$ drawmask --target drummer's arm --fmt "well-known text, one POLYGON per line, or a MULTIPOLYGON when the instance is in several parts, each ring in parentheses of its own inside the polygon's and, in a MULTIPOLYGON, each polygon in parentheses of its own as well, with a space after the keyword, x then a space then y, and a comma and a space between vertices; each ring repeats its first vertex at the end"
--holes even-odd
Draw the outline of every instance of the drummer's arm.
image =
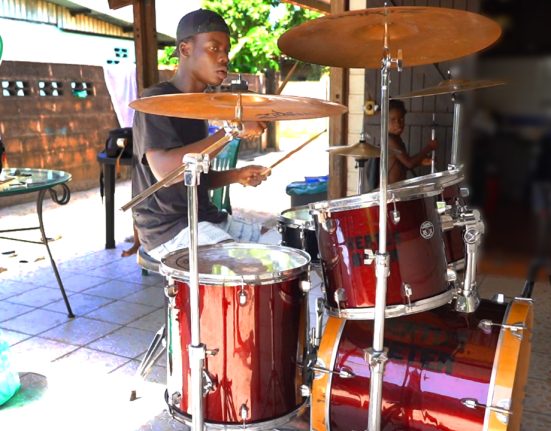
MULTIPOLYGON (((188 145, 167 149, 160 149, 156 148, 147 150, 145 154, 148 164, 157 180, 163 179, 171 172, 182 165, 184 156, 188 153, 200 153, 215 143, 225 135, 224 130, 220 130, 215 133, 203 139, 188 145)), ((215 151, 208 151, 209 157, 213 158, 224 147, 222 146, 215 151)), ((176 181, 172 181, 169 185, 183 180, 183 173, 176 181)))
POLYGON ((430 155, 433 150, 437 148, 438 144, 436 140, 431 140, 420 152, 413 156, 409 156, 405 151, 402 151, 402 149, 395 139, 391 136, 389 136, 389 147, 391 150, 395 150, 398 152, 394 155, 400 162, 403 165, 408 169, 412 169, 420 165, 423 160, 430 155))
POLYGON ((213 170, 209 171, 209 188, 212 189, 225 186, 230 184, 239 183, 245 186, 251 186, 255 187, 262 183, 271 174, 270 169, 259 165, 250 165, 245 167, 221 171, 217 171, 213 170))

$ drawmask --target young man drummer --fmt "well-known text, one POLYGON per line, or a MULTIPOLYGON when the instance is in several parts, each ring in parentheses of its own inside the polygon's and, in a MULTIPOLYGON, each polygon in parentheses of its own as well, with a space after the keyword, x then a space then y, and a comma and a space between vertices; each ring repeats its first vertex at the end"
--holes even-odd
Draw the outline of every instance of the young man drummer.
MULTIPOLYGON (((170 172, 180 166, 186 153, 200 153, 225 135, 223 129, 208 137, 208 125, 206 121, 163 116, 135 112, 133 128, 133 160, 132 193, 134 197, 166 176, 170 172)), ((144 97, 172 94, 203 92, 209 86, 218 86, 227 77, 230 45, 229 29, 223 18, 211 11, 199 9, 184 16, 178 23, 176 53, 180 59, 176 74, 168 81, 154 85, 143 92, 144 97)), ((187 186, 181 181, 157 191, 133 208, 133 216, 141 244, 152 257, 159 260, 169 252, 188 247, 188 229, 187 186)), ((198 245, 210 244, 230 240, 257 242, 260 236, 260 225, 246 223, 218 210, 209 200, 208 189, 221 187, 233 183, 239 183, 246 186, 256 186, 266 179, 267 171, 263 166, 252 165, 246 167, 219 172, 209 170, 208 174, 201 174, 198 190, 198 245)), ((262 123, 245 123, 239 137, 246 138, 260 135, 265 129, 262 123)), ((197 111, 210 108, 197 106, 197 111)))

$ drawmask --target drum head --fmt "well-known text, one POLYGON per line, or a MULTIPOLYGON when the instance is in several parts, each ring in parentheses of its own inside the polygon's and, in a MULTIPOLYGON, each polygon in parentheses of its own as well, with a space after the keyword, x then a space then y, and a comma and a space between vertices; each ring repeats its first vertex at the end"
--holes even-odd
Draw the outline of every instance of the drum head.
MULTIPOLYGON (((280 246, 243 243, 224 243, 198 247, 198 267, 199 279, 202 284, 229 284, 233 283, 264 284, 283 281, 292 278, 306 270, 310 262, 310 256, 301 250, 280 246)), ((189 281, 189 252, 187 248, 170 253, 161 260, 161 274, 185 281, 189 281)))
POLYGON ((300 206, 298 207, 291 208, 282 212, 278 219, 279 222, 286 225, 301 227, 314 230, 315 226, 313 218, 309 211, 310 211, 308 206, 300 206))

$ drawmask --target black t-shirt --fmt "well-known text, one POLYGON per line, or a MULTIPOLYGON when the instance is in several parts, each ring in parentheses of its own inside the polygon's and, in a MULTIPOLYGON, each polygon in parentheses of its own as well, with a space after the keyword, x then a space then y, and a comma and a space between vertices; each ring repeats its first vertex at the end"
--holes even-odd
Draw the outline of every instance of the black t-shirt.
MULTIPOLYGON (((170 149, 187 145, 205 138, 208 133, 208 123, 203 120, 198 120, 147 114, 136 111, 134 116, 133 129, 133 155, 132 196, 137 195, 157 182, 147 162, 145 155, 146 151, 152 149, 170 149)), ((166 187, 161 188, 133 208, 133 216, 140 240, 146 251, 150 251, 169 240, 188 225, 187 186, 182 182, 166 187)), ((227 217, 226 213, 219 211, 216 206, 211 203, 208 194, 208 174, 201 174, 198 189, 198 221, 223 222, 227 217)), ((169 82, 162 82, 143 91, 143 97, 182 93, 169 82)))

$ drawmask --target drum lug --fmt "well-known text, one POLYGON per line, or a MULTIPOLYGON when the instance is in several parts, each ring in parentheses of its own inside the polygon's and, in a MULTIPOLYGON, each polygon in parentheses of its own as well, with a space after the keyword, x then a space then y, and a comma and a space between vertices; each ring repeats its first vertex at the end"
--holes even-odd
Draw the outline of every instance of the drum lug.
POLYGON ((311 392, 309 386, 304 384, 300 386, 300 390, 301 394, 302 397, 306 398, 310 397, 311 392))
POLYGON ((248 295, 246 291, 245 292, 244 281, 242 278, 242 284, 241 282, 240 290, 238 294, 238 302, 240 306, 245 306, 247 303, 248 299, 248 295))
POLYGON ((465 187, 460 187, 459 189, 459 193, 461 197, 466 198, 470 196, 470 192, 469 188, 465 187))
POLYGON ((484 319, 479 322, 478 327, 484 332, 488 334, 491 332, 491 326, 497 326, 511 331, 513 336, 517 337, 518 339, 522 340, 523 336, 523 330, 527 329, 526 325, 522 323, 508 324, 503 324, 495 323, 488 319, 484 319))
POLYGON ((216 384, 214 380, 210 374, 205 370, 203 370, 203 396, 207 396, 209 392, 212 392, 216 390, 216 384))
POLYGON ((308 280, 301 280, 300 282, 300 286, 303 293, 308 293, 311 289, 311 282, 308 280))
POLYGON ((182 394, 179 392, 174 392, 171 397, 172 405, 176 405, 179 406, 181 402, 182 398, 182 394))
POLYGON ((411 299, 413 292, 410 284, 406 283, 402 283, 402 292, 403 296, 405 296, 407 300, 407 308, 410 309, 411 309, 411 299))
POLYGON ((219 348, 214 348, 216 349, 207 349, 205 350, 205 354, 208 356, 216 356, 219 352, 219 348))
POLYGON ((393 210, 391 212, 391 220, 394 225, 397 225, 400 221, 401 218, 400 213, 397 209, 396 204, 396 200, 394 195, 392 195, 393 210))
POLYGON ((178 291, 178 287, 171 281, 171 283, 166 286, 165 285, 164 291, 165 289, 165 296, 168 298, 173 298, 177 296, 178 291))
POLYGON ((240 416, 244 425, 245 425, 249 415, 249 409, 245 403, 243 403, 240 408, 240 416))
POLYGON ((450 268, 447 268, 447 280, 449 283, 453 283, 457 281, 457 272, 454 270, 450 268))
POLYGON ((497 417, 502 423, 507 424, 508 422, 509 416, 514 413, 509 409, 510 405, 510 400, 503 400, 502 404, 507 406, 507 408, 496 406, 490 406, 483 404, 479 403, 476 399, 470 398, 464 398, 459 401, 466 407, 471 409, 482 408, 495 412, 497 417))
POLYGON ((347 299, 346 291, 342 288, 338 288, 334 293, 334 299, 338 306, 340 311, 340 304, 341 302, 345 302, 347 299))

